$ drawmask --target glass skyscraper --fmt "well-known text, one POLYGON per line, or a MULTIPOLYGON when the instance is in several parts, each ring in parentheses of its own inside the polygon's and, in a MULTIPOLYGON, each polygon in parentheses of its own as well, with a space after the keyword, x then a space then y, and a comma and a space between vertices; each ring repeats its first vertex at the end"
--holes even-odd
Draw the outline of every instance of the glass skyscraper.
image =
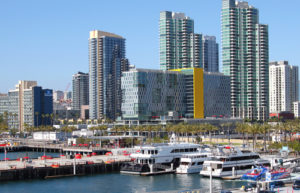
POLYGON ((214 36, 210 36, 204 35, 202 39, 202 45, 203 43, 202 50, 202 58, 203 68, 205 72, 219 72, 219 46, 217 42, 216 44, 216 37, 214 36))
POLYGON ((194 21, 188 17, 186 17, 184 13, 178 13, 166 11, 160 12, 160 68, 163 70, 178 69, 183 68, 202 67, 201 52, 202 54, 202 34, 194 34, 194 21))
POLYGON ((225 75, 229 75, 231 80, 231 100, 232 116, 246 118, 253 120, 265 120, 268 118, 269 110, 269 93, 268 89, 269 79, 269 63, 268 26, 259 23, 259 13, 257 9, 245 2, 241 2, 233 0, 222 0, 222 49, 223 71, 225 75))
POLYGON ((118 35, 106 32, 96 30, 90 32, 89 45, 89 99, 90 119, 99 119, 108 118, 114 120, 116 117, 121 115, 121 72, 128 70, 128 61, 125 57, 125 39, 118 35))

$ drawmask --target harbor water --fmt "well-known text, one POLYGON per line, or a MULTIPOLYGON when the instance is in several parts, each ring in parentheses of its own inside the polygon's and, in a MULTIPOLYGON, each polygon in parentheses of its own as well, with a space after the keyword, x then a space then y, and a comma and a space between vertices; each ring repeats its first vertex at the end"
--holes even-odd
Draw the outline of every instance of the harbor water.
MULTIPOLYGON (((42 193, 65 192, 88 193, 97 193, 101 192, 118 193, 143 192, 180 192, 186 190, 200 190, 206 193, 209 192, 209 178, 202 177, 198 174, 169 174, 153 176, 126 175, 118 173, 109 173, 93 175, 58 178, 54 179, 40 180, 12 181, 8 182, 0 182, 0 193, 42 193)), ((246 183, 239 181, 226 181, 218 179, 213 179, 213 189, 217 192, 222 189, 239 188, 246 183)), ((31 158, 36 158, 45 154, 42 152, 7 152, 7 157, 14 159, 21 157, 27 156, 31 158)), ((60 154, 50 153, 46 153, 46 155, 50 155, 57 158, 60 154)), ((0 160, 4 160, 4 154, 0 153, 0 160)))
MULTIPOLYGON (((209 178, 204 178, 197 174, 182 175, 170 174, 155 176, 146 176, 126 175, 118 173, 109 173, 107 174, 101 174, 89 176, 81 176, 42 180, 19 181, 9 182, 0 182, 0 192, 3 193, 22 193, 35 193, 33 192, 42 193, 66 192, 87 193, 120 193, 143 192, 180 192, 186 190, 196 189, 209 190, 209 178)), ((216 190, 240 187, 245 183, 238 181, 225 181, 217 179, 213 179, 213 184, 214 192, 220 192, 216 190)))

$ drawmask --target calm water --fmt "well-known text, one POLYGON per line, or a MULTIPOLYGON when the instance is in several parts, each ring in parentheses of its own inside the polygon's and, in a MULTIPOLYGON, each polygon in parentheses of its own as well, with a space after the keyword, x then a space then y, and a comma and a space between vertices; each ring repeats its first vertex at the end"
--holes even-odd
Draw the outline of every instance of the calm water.
MULTIPOLYGON (((158 192, 162 191, 179 192, 183 190, 196 189, 209 189, 209 178, 201 178, 199 174, 187 175, 183 175, 169 174, 157 176, 143 176, 125 175, 117 173, 112 173, 108 174, 102 174, 90 176, 74 177, 69 177, 56 179, 24 181, 8 182, 0 182, 0 193, 36 193, 57 193, 61 192, 72 193, 103 193, 109 192, 116 193, 145 192, 158 192)), ((213 181, 214 189, 240 187, 244 183, 236 181, 223 181, 215 179, 213 181)))
MULTIPOLYGON (((104 193, 108 192, 113 193, 146 192, 162 192, 166 191, 175 192, 179 192, 183 190, 197 189, 208 190, 209 186, 209 178, 202 177, 198 174, 186 175, 169 174, 157 176, 142 176, 128 175, 117 173, 110 173, 108 174, 102 174, 77 177, 69 177, 56 179, 38 180, 17 181, 11 182, 0 182, 0 193, 54 193, 58 193, 62 192, 67 193, 104 193)), ((217 179, 213 179, 213 185, 214 189, 225 189, 237 187, 241 187, 244 183, 239 181, 224 181, 217 179)), ((14 158, 22 157, 26 156, 26 152, 8 153, 7 157, 14 158)), ((40 152, 27 152, 28 157, 37 157, 44 154, 40 152)), ((2 160, 4 156, 1 152, 0 159, 2 160)), ((52 154, 53 157, 58 154, 52 154)), ((51 155, 48 152, 47 155, 51 155)))

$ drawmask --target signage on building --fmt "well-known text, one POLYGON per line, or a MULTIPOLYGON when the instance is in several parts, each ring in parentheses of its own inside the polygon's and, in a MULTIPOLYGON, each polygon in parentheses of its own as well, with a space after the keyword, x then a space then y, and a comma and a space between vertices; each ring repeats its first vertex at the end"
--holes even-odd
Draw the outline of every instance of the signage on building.
POLYGON ((46 90, 44 96, 47 97, 52 97, 52 91, 50 90, 46 90))

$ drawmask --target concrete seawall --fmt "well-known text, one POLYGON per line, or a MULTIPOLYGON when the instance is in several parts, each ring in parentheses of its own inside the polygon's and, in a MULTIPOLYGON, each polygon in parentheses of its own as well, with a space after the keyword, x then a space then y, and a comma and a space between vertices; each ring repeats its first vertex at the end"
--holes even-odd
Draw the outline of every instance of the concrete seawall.
MULTIPOLYGON (((28 166, 30 167, 16 169, 2 170, 0 172, 0 181, 22 180, 39 179, 52 178, 68 176, 74 176, 74 165, 63 165, 65 166, 60 166, 56 168, 51 166, 52 167, 36 167, 28 166)), ((88 175, 104 173, 111 172, 116 172, 120 170, 120 165, 125 162, 99 163, 89 163, 80 162, 76 164, 75 169, 75 175, 88 175)))

